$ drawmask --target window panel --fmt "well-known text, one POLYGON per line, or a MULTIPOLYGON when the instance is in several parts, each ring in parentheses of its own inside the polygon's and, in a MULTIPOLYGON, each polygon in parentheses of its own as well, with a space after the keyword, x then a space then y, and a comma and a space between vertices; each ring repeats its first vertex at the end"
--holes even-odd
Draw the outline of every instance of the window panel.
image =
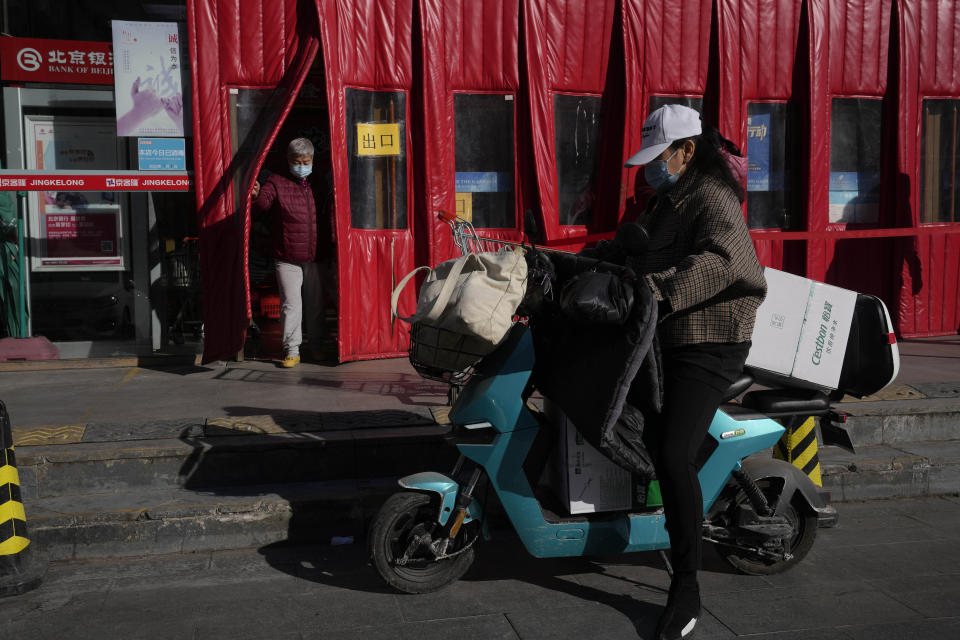
POLYGON ((514 148, 514 96, 501 94, 456 94, 454 98, 455 118, 455 170, 457 214, 473 222, 476 227, 493 228, 516 228, 516 202, 514 186, 515 153, 514 148))
POLYGON ((831 124, 831 154, 829 200, 829 223, 878 223, 879 217, 882 101, 878 99, 863 99, 837 98, 832 101, 831 124))
POLYGON ((960 222, 960 147, 960 100, 932 100, 923 101, 923 129, 921 143, 921 183, 922 187, 921 220, 928 223, 947 222, 960 222))
POLYGON ((564 225, 589 225, 592 219, 596 188, 596 172, 598 164, 602 109, 602 99, 598 97, 559 94, 554 96, 556 157, 558 182, 559 224, 564 225))
POLYGON ((346 116, 351 218, 351 227, 361 229, 402 229, 407 227, 407 189, 405 141, 406 94, 394 92, 346 89, 346 116))
POLYGON ((794 186, 797 182, 795 172, 798 165, 796 154, 796 121, 793 106, 785 103, 748 103, 747 140, 748 173, 747 198, 748 227, 756 229, 771 228, 790 229, 800 224, 794 186))

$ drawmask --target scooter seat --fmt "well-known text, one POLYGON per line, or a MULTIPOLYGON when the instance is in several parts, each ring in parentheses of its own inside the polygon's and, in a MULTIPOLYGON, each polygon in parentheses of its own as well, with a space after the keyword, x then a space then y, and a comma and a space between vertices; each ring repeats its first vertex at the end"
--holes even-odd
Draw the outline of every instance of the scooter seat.
POLYGON ((742 406, 761 412, 771 417, 801 415, 811 416, 816 415, 826 415, 830 410, 830 400, 822 391, 805 389, 769 389, 749 392, 745 395, 741 403, 742 406))

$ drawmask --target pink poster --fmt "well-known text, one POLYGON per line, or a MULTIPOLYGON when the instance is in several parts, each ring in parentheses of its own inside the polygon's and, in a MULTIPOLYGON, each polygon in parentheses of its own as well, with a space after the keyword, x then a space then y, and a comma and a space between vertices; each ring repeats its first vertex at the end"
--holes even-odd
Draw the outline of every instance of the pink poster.
POLYGON ((157 137, 184 137, 183 101, 180 49, 178 25, 174 22, 142 22, 112 21, 114 53, 114 79, 118 136, 157 137))

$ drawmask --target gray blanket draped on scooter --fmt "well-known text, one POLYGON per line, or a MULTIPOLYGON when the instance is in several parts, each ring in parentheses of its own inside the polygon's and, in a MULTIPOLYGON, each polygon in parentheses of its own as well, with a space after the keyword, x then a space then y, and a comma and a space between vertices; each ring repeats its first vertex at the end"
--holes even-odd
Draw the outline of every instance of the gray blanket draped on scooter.
POLYGON ((530 311, 532 333, 536 350, 536 362, 532 382, 542 394, 560 407, 588 442, 622 467, 648 480, 654 476, 652 460, 643 443, 644 423, 659 413, 662 405, 661 366, 656 336, 657 302, 642 278, 635 278, 626 268, 580 256, 551 254, 548 258, 542 254, 531 265, 531 287, 541 286, 530 311), (632 281, 634 292, 633 305, 624 324, 589 324, 572 321, 562 310, 558 301, 563 287, 574 275, 589 270, 604 270, 632 281))

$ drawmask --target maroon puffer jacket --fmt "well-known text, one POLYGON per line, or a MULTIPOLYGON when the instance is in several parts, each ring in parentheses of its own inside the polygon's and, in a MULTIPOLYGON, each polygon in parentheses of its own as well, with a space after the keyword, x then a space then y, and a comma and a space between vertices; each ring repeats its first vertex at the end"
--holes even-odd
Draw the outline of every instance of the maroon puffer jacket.
POLYGON ((304 263, 317 261, 318 255, 318 229, 315 197, 309 179, 299 180, 289 176, 273 174, 262 184, 258 197, 253 201, 253 206, 260 211, 272 211, 272 223, 273 257, 278 260, 293 263, 304 263))

